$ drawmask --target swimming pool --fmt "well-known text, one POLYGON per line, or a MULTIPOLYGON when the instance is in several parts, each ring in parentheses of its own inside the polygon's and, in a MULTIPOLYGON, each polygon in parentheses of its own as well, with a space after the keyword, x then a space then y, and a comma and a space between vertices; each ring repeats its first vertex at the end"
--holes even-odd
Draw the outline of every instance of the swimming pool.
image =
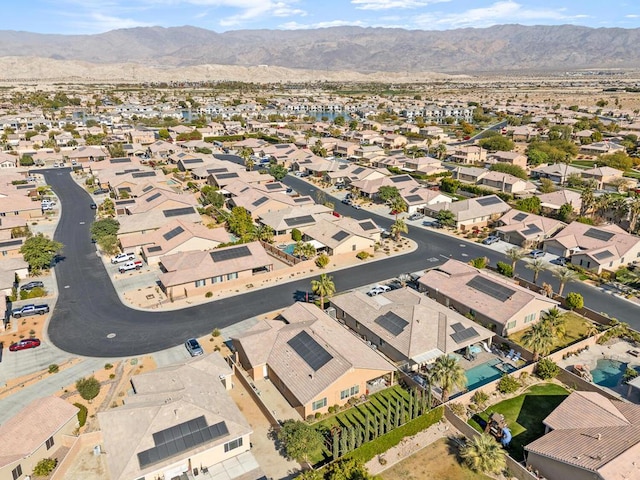
POLYGON ((293 254, 296 244, 289 244, 282 248, 279 247, 279 248, 286 253, 290 255, 294 255, 293 254))
POLYGON ((498 379, 505 373, 513 372, 516 368, 510 364, 504 363, 499 359, 495 358, 484 363, 476 366, 466 371, 467 385, 468 390, 472 390, 486 384, 498 379))
POLYGON ((591 371, 593 382, 598 385, 609 388, 615 388, 621 380, 628 365, 629 364, 610 359, 598 359, 597 362, 596 368, 591 371))

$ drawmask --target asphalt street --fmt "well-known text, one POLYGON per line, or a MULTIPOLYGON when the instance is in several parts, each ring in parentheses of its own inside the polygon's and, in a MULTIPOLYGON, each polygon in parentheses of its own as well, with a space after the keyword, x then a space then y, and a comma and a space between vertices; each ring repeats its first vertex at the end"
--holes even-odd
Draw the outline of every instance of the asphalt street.
MULTIPOLYGON (((64 252, 55 268, 59 291, 59 297, 48 326, 48 337, 55 346, 69 353, 86 356, 111 358, 134 356, 154 352, 179 345, 189 337, 206 335, 215 328, 224 328, 254 316, 290 305, 297 297, 297 292, 310 290, 310 279, 303 279, 181 310, 158 312, 135 310, 122 304, 90 238, 89 230, 95 211, 90 209, 91 197, 70 176, 69 169, 40 170, 63 204, 61 217, 54 238, 64 244, 64 252)), ((501 253, 490 250, 479 244, 457 239, 437 231, 417 227, 411 228, 408 236, 418 244, 418 249, 412 253, 375 262, 371 262, 332 273, 337 291, 344 291, 395 277, 400 274, 434 267, 450 258, 466 261, 479 256, 488 256, 492 263, 506 259, 501 253)), ((597 311, 601 311, 628 323, 637 330, 640 326, 640 307, 581 283, 571 283, 564 290, 583 293, 586 305, 597 311)), ((384 228, 388 228, 393 220, 362 210, 357 210, 336 200, 336 211, 360 219, 371 218, 384 228)), ((289 175, 284 182, 302 194, 314 194, 316 189, 307 182, 289 175)), ((542 272, 539 279, 557 287, 557 280, 548 272, 542 272)), ((525 278, 531 278, 531 272, 520 262, 516 270, 525 278)))

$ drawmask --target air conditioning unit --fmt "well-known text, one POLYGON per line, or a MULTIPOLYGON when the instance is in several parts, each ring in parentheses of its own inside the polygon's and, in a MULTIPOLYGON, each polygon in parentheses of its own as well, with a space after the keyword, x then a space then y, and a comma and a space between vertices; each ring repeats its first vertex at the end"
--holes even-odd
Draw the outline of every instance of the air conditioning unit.
POLYGON ((331 318, 336 319, 336 309, 333 307, 327 307, 329 308, 325 309, 325 313, 331 317, 331 318))

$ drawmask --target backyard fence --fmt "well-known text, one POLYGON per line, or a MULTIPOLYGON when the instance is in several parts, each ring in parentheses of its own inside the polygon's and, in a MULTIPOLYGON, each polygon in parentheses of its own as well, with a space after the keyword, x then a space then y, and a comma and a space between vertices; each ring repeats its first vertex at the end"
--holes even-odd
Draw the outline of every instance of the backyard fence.
POLYGON ((239 382, 243 385, 270 423, 275 430, 279 430, 281 426, 278 420, 264 403, 259 395, 254 389, 249 379, 245 377, 244 370, 240 367, 232 360, 231 361, 234 373, 239 382))
POLYGON ((293 256, 271 244, 260 240, 260 243, 264 248, 267 253, 272 256, 289 265, 295 265, 303 261, 302 259, 293 256))

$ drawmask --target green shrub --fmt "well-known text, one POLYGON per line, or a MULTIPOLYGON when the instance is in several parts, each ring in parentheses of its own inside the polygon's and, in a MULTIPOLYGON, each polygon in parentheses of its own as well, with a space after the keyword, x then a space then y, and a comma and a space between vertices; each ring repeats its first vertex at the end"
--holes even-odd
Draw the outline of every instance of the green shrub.
POLYGON ((584 306, 584 300, 582 295, 575 292, 571 292, 566 295, 566 303, 568 307, 572 310, 578 309, 582 309, 584 306))
POLYGON ((363 260, 369 258, 370 254, 369 253, 365 251, 360 251, 356 256, 358 259, 363 260))
POLYGON ((89 402, 95 398, 99 394, 101 385, 99 381, 95 377, 91 376, 92 377, 83 378, 79 379, 76 383, 76 387, 81 397, 89 402))
POLYGON ((547 380, 556 377, 560 371, 560 367, 552 360, 548 358, 544 358, 539 361, 535 372, 538 377, 544 380, 547 380))
POLYGON ((302 235, 301 231, 296 228, 293 228, 291 232, 291 237, 294 242, 302 241, 302 235))
POLYGON ((50 475, 56 467, 57 463, 57 459, 46 458, 39 461, 35 466, 33 470, 33 476, 40 477, 46 477, 50 475))
POLYGON ((209 291, 205 293, 205 298, 211 298, 213 296, 213 292, 209 291))
POLYGON ((624 382, 628 382, 632 380, 638 376, 638 372, 634 369, 633 368, 627 367, 623 375, 624 382))
POLYGON ((319 256, 318 256, 315 262, 318 267, 320 268, 324 268, 329 264, 330 260, 329 256, 323 253, 319 256))
POLYGON ((212 336, 215 337, 219 337, 221 335, 221 331, 217 328, 215 328, 212 332, 212 336))
POLYGON ((59 366, 56 364, 50 364, 48 368, 48 372, 51 374, 56 373, 59 371, 59 366))
POLYGON ((316 412, 314 416, 315 420, 319 420, 322 416, 322 414, 320 412, 316 412))
POLYGON ((516 391, 520 388, 521 384, 516 378, 505 373, 500 380, 497 386, 497 390, 501 393, 505 394, 512 393, 516 391))
POLYGON ((496 265, 497 272, 505 276, 509 277, 513 277, 513 269, 511 265, 504 262, 503 262, 498 261, 496 265))
POLYGON ((104 365, 104 369, 107 370, 109 370, 113 368, 113 365, 111 363, 107 363, 104 365))
POLYGON ((79 427, 83 427, 86 423, 88 412, 88 410, 86 406, 80 403, 74 403, 74 407, 75 405, 79 410, 77 414, 78 421, 79 425, 79 427))

